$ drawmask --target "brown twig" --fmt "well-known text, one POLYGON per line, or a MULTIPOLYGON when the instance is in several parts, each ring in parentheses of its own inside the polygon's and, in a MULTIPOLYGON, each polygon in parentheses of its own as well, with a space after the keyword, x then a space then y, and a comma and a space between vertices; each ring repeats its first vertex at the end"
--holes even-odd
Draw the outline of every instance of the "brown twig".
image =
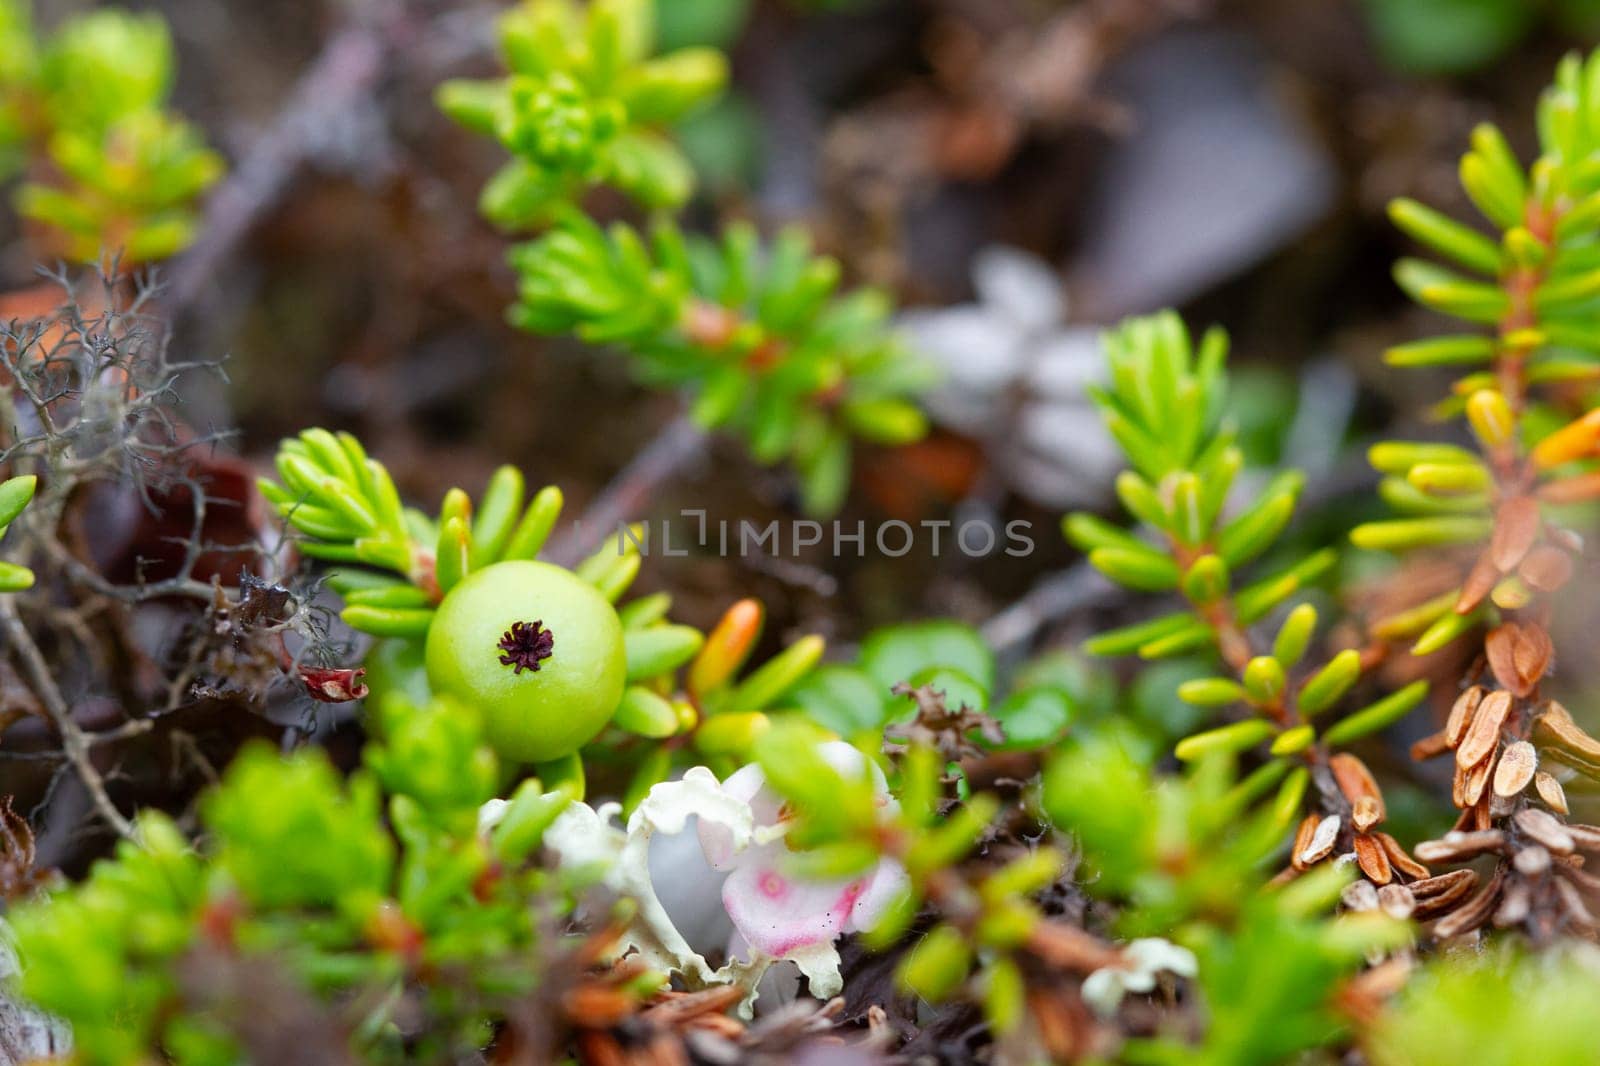
POLYGON ((11 597, 0 597, 0 626, 4 629, 8 643, 28 677, 29 682, 61 736, 63 751, 90 795, 96 809, 120 836, 131 839, 135 837, 134 825, 116 807, 106 790, 103 778, 93 764, 90 740, 72 718, 71 709, 50 671, 42 653, 24 625, 11 597))
POLYGON ((163 306, 176 322, 215 281, 238 245, 281 199, 315 144, 310 131, 330 125, 335 115, 348 111, 371 93, 386 69, 385 60, 394 48, 392 36, 366 26, 352 26, 337 33, 299 80, 276 119, 208 200, 199 237, 173 268, 163 306))

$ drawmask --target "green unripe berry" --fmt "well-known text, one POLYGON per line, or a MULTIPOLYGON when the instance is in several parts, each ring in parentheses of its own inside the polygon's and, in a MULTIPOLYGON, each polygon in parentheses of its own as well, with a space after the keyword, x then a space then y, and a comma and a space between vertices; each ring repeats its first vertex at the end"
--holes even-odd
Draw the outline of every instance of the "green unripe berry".
POLYGON ((572 753, 603 729, 621 700, 626 670, 622 626, 613 607, 593 587, 563 568, 537 561, 508 561, 486 567, 463 578, 443 600, 428 633, 425 656, 428 679, 433 689, 475 707, 483 717, 486 741, 505 759, 543 763, 572 753))

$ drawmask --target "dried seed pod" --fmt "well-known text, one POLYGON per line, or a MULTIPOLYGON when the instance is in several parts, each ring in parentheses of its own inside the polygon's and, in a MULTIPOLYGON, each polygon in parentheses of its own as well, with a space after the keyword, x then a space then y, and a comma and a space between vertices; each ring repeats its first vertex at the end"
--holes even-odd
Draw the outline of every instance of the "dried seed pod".
POLYGON ((1486 694, 1473 715, 1471 722, 1456 749, 1456 763, 1459 768, 1466 769, 1479 765, 1490 757, 1498 743, 1500 732, 1509 715, 1514 703, 1511 693, 1502 689, 1486 694))
POLYGON ((1448 940, 1472 931, 1489 918, 1499 897, 1504 879, 1503 872, 1498 871, 1489 883, 1477 894, 1438 920, 1434 927, 1434 936, 1440 940, 1448 940))
POLYGON ((1559 780, 1547 772, 1539 770, 1534 777, 1535 788, 1541 800, 1555 812, 1564 816, 1570 813, 1564 790, 1559 780))
POLYGON ((1353 806, 1365 798, 1376 804, 1378 821, 1384 820, 1385 814, 1382 794, 1374 777, 1364 763, 1356 755, 1340 752, 1329 757, 1328 765, 1343 795, 1353 806))
POLYGON ((1535 844, 1518 850, 1513 858, 1513 865, 1517 872, 1527 877, 1538 877, 1550 871, 1552 862, 1550 852, 1545 848, 1535 844))
POLYGON ((1377 890, 1378 903, 1387 915, 1398 920, 1405 920, 1411 917, 1417 907, 1417 901, 1410 887, 1397 883, 1391 883, 1377 890))
POLYGON ((1301 856, 1311 845, 1312 839, 1320 821, 1319 815, 1309 814, 1302 819, 1297 829, 1290 854, 1291 867, 1298 871, 1304 871, 1310 864, 1302 860, 1301 856))
POLYGON ((1504 501, 1496 511, 1494 528, 1489 545, 1489 554, 1495 566, 1502 572, 1507 572, 1518 566, 1536 543, 1542 523, 1540 507, 1535 499, 1527 496, 1518 496, 1504 501))
POLYGON ((1529 838, 1543 845, 1553 853, 1561 855, 1571 854, 1576 848, 1576 843, 1570 832, 1556 817, 1541 809, 1529 807, 1519 812, 1513 819, 1514 826, 1529 838))
POLYGON ((1453 705, 1444 730, 1445 741, 1450 748, 1455 748, 1461 743, 1476 714, 1477 709, 1487 694, 1487 690, 1481 686, 1474 685, 1464 690, 1453 705))
POLYGON ((1362 833, 1354 837, 1354 850, 1359 867, 1369 880, 1378 885, 1386 885, 1393 880, 1393 871, 1383 847, 1379 842, 1369 835, 1362 833))
POLYGON ((1478 883, 1478 875, 1472 869, 1460 869, 1407 885, 1416 901, 1416 909, 1413 916, 1420 920, 1427 920, 1449 911, 1468 896, 1478 883))
POLYGON ((1413 761, 1419 762, 1428 760, 1449 751, 1451 746, 1447 743, 1445 731, 1441 730, 1425 737, 1413 743, 1410 748, 1410 756, 1413 761))
POLYGON ((1415 879, 1424 879, 1430 877, 1430 871, 1424 866, 1409 855, 1394 837, 1386 833, 1380 832, 1374 834, 1383 846, 1392 866, 1406 876, 1415 879))
POLYGON ((1574 569, 1571 555, 1559 548, 1549 545, 1541 545, 1530 552, 1518 569, 1519 576, 1530 586, 1544 592, 1554 592, 1561 588, 1571 579, 1574 569))
POLYGON ((1514 884, 1505 892, 1493 917, 1494 924, 1501 929, 1517 925, 1526 920, 1531 911, 1532 893, 1526 884, 1514 884))
POLYGON ((1484 853, 1501 850, 1505 843, 1505 833, 1497 828, 1472 832, 1454 831, 1437 840, 1420 842, 1413 849, 1413 853, 1424 863, 1441 863, 1462 862, 1484 853))
POLYGON ((1379 905, 1379 896, 1377 888, 1370 881, 1357 879, 1346 886, 1341 894, 1341 902, 1349 911, 1364 912, 1377 909, 1379 905))
POLYGON ((1307 866, 1315 864, 1330 855, 1335 845, 1342 823, 1341 818, 1335 814, 1323 818, 1317 824, 1308 844, 1298 854, 1300 861, 1307 866))
POLYGON ((1496 795, 1509 798, 1520 794, 1532 780, 1537 768, 1537 754, 1533 746, 1525 741, 1518 741, 1505 747, 1501 754, 1496 767, 1493 780, 1493 789, 1496 795))

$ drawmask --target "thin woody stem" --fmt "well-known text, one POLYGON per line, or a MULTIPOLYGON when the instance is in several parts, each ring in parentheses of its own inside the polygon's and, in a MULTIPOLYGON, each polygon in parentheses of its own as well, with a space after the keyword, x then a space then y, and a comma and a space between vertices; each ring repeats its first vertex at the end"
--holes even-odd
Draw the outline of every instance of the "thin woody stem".
POLYGON ((27 675, 29 683, 42 702, 48 715, 61 736, 63 751, 90 795, 96 809, 121 837, 133 840, 136 835, 133 823, 120 812, 110 798, 101 775, 93 764, 90 739, 73 720, 70 707, 51 674, 43 655, 18 614, 12 598, 0 595, 0 625, 27 675))

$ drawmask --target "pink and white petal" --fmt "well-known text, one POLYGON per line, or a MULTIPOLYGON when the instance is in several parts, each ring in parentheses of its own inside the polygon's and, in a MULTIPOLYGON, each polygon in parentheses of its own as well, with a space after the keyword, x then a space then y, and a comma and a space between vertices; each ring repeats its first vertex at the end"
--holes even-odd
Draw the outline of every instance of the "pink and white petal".
POLYGON ((725 881, 721 897, 734 926, 755 951, 776 958, 790 958, 793 952, 810 944, 829 943, 841 934, 864 883, 839 881, 813 882, 790 878, 778 868, 783 852, 781 845, 770 845, 774 852, 762 857, 768 861, 741 862, 725 881))
POLYGON ((726 871, 733 866, 736 853, 734 833, 726 826, 706 819, 698 819, 696 823, 696 834, 705 861, 715 871, 726 871))
MULTIPOLYGON (((777 960, 762 973, 756 987, 756 997, 763 1005, 763 1011, 769 1011, 793 1002, 800 997, 800 972, 793 963, 783 960, 777 960)), ((741 934, 734 929, 728 938, 726 946, 726 957, 730 960, 743 960, 747 963, 753 962, 756 954, 741 934)))
POLYGON ((794 963, 807 980, 809 995, 824 1001, 831 999, 843 990, 843 982, 840 970, 840 956, 832 940, 808 945, 794 950, 786 958, 794 963))
POLYGON ((748 803, 754 800, 758 793, 766 784, 764 772, 759 764, 751 763, 734 772, 722 782, 722 789, 732 795, 748 803))
POLYGON ((721 887, 726 875, 712 869, 706 859, 700 842, 694 833, 685 831, 677 834, 655 834, 649 842, 648 867, 650 880, 668 917, 695 951, 705 955, 725 944, 733 928, 721 901, 721 887))
MULTIPOLYGON (((719 785, 720 791, 731 800, 748 807, 754 826, 770 826, 779 820, 781 804, 773 792, 765 787, 765 777, 760 765, 750 764, 735 772, 719 785)), ((728 828, 712 820, 701 818, 698 823, 697 832, 707 861, 714 869, 725 870, 731 868, 742 845, 736 846, 735 836, 728 828)))
POLYGON ((909 890, 909 879, 903 866, 895 860, 887 859, 880 862, 868 880, 864 884, 844 927, 847 932, 865 931, 875 926, 887 909, 909 890))

